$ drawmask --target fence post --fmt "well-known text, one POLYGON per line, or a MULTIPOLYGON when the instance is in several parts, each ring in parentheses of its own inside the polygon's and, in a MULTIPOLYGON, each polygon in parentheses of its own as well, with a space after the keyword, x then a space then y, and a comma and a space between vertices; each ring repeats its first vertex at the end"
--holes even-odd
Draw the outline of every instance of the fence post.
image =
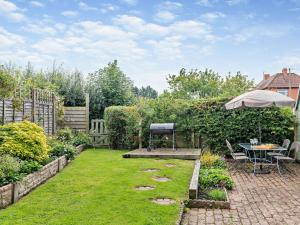
POLYGON ((32 89, 32 122, 35 123, 36 121, 36 90, 34 89, 32 89))
POLYGON ((12 192, 12 203, 14 203, 18 201, 18 196, 19 188, 19 184, 20 183, 17 182, 13 183, 12 192))
POLYGON ((3 99, 3 103, 2 114, 3 121, 2 122, 3 126, 5 123, 5 99, 3 99))
POLYGON ((140 120, 139 123, 139 132, 138 136, 139 140, 139 149, 142 149, 142 120, 140 120))
POLYGON ((86 111, 86 133, 89 133, 89 95, 87 92, 85 96, 86 111))
POLYGON ((52 95, 52 134, 55 134, 56 130, 56 98, 53 92, 52 95))
POLYGON ((191 136, 192 148, 195 148, 195 134, 193 130, 191 136))

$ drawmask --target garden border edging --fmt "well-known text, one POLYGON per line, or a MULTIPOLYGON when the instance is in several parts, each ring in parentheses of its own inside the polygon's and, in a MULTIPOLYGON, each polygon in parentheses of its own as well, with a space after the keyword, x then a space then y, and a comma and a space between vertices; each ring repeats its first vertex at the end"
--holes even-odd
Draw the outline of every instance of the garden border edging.
MULTIPOLYGON (((41 168, 41 169, 26 176, 20 181, 14 183, 10 183, 4 186, 0 187, 0 209, 6 208, 8 206, 16 202, 23 197, 55 175, 61 171, 67 166, 69 162, 65 155, 54 160, 41 168)), ((80 145, 76 147, 76 154, 78 155, 88 147, 87 145, 80 145)))
POLYGON ((199 177, 200 169, 201 165, 200 160, 196 160, 192 177, 189 188, 189 199, 187 203, 187 207, 192 208, 215 208, 226 209, 230 209, 230 202, 227 190, 224 187, 224 190, 226 194, 226 201, 216 201, 212 200, 198 199, 199 185, 199 177))

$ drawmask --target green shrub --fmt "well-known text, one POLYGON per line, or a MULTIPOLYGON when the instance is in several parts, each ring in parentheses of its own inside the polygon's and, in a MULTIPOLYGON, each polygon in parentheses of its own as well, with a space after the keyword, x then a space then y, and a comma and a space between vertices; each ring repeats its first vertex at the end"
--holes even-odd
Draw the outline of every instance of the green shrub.
POLYGON ((67 143, 71 143, 73 138, 73 134, 71 129, 69 128, 66 128, 58 130, 56 134, 56 138, 61 141, 67 143))
POLYGON ((58 141, 52 141, 51 146, 50 153, 49 151, 49 156, 54 159, 64 155, 69 159, 73 159, 75 155, 76 151, 76 148, 72 145, 65 143, 62 142, 57 140, 58 141))
POLYGON ((87 145, 91 144, 91 140, 90 136, 86 133, 82 132, 77 132, 79 133, 76 133, 72 141, 72 143, 74 146, 78 146, 83 144, 87 145))
POLYGON ((31 160, 29 161, 22 161, 20 164, 20 173, 25 174, 29 174, 33 172, 38 171, 41 167, 42 169, 42 165, 36 161, 31 160))
POLYGON ((202 169, 200 170, 199 181, 201 188, 205 189, 213 187, 224 187, 230 190, 233 188, 234 183, 228 172, 224 169, 221 169, 212 168, 208 169, 202 169))
POLYGON ((130 149, 134 148, 138 146, 138 129, 140 118, 139 114, 136 107, 113 106, 105 109, 105 116, 104 116, 108 133, 108 137, 111 147, 115 149, 130 149))
POLYGON ((226 166, 225 161, 221 159, 221 157, 220 156, 216 154, 213 154, 209 151, 205 151, 201 156, 200 160, 201 164, 201 168, 225 168, 226 166))
POLYGON ((13 96, 16 86, 17 83, 15 78, 12 76, 5 70, 0 65, 0 99, 1 99, 13 96))
POLYGON ((249 142, 250 138, 259 137, 258 123, 261 122, 262 138, 264 142, 281 144, 283 139, 287 138, 292 139, 295 119, 291 108, 279 108, 275 107, 258 109, 254 108, 247 108, 232 110, 226 110, 224 106, 231 98, 220 98, 196 100, 189 100, 175 99, 169 95, 161 96, 156 99, 146 100, 144 99, 137 104, 138 111, 141 115, 143 128, 143 145, 148 146, 149 130, 150 123, 157 122, 175 122, 177 134, 183 136, 187 143, 191 143, 191 135, 194 131, 197 141, 199 136, 200 144, 202 148, 206 147, 216 152, 224 154, 229 152, 226 146, 225 140, 227 139, 232 143, 234 148, 238 147, 236 143, 249 142))
POLYGON ((210 199, 217 201, 225 201, 226 199, 226 195, 225 191, 218 189, 213 189, 208 192, 208 197, 209 195, 210 199))
POLYGON ((0 186, 1 186, 8 183, 13 182, 20 179, 19 173, 20 169, 20 164, 19 160, 9 155, 5 154, 0 156, 0 186))
POLYGON ((42 128, 35 124, 28 121, 24 121, 22 122, 11 123, 1 126, 0 127, 0 154, 9 154, 12 156, 17 157, 22 160, 34 160, 40 162, 46 159, 48 155, 49 148, 47 144, 47 139, 42 128))

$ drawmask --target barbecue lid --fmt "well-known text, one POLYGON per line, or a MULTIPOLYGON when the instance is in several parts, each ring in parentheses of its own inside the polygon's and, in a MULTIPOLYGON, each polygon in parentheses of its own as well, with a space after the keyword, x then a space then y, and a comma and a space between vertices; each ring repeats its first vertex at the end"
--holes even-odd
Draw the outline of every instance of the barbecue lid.
POLYGON ((150 126, 150 130, 174 130, 175 128, 175 123, 152 123, 150 126))

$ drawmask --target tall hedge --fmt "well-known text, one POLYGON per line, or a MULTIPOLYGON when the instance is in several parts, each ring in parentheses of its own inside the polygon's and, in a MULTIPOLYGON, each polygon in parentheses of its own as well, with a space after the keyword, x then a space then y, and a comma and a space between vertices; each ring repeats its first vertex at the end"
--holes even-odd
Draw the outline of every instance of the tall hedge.
POLYGON ((135 106, 130 107, 124 106, 112 106, 105 109, 104 116, 108 133, 108 137, 110 144, 113 149, 132 149, 138 147, 138 128, 140 120, 140 115, 137 110, 135 106))
POLYGON ((141 100, 136 107, 110 107, 106 109, 105 117, 109 131, 109 135, 112 146, 116 148, 131 148, 137 145, 136 138, 138 131, 138 120, 142 118, 143 138, 143 147, 148 146, 149 132, 149 127, 151 123, 155 123, 172 122, 176 123, 176 130, 187 142, 191 143, 191 134, 194 133, 200 137, 203 147, 209 148, 213 151, 224 153, 228 152, 224 139, 228 139, 237 148, 237 143, 248 142, 250 138, 259 138, 259 132, 258 126, 260 120, 262 133, 262 142, 282 144, 283 139, 288 138, 293 140, 295 118, 290 108, 276 108, 276 107, 260 109, 248 108, 232 110, 226 110, 224 106, 230 99, 228 98, 191 101, 185 100, 175 99, 170 96, 164 96, 156 99, 146 100, 141 100))

